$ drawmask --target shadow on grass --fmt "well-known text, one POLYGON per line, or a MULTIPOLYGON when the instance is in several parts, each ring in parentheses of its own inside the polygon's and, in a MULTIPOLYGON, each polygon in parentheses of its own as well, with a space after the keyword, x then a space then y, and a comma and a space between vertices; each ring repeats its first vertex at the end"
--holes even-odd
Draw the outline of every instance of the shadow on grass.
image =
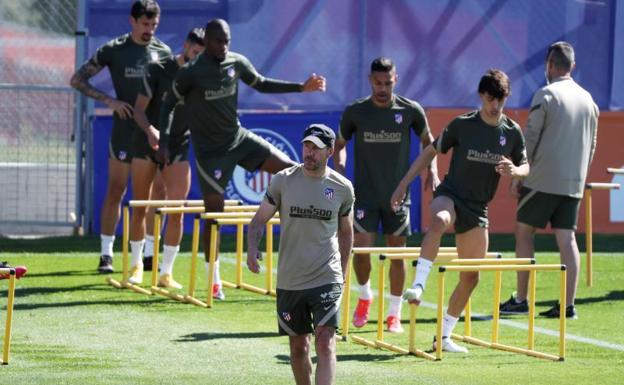
POLYGON ((104 275, 94 270, 79 270, 65 271, 61 271, 42 273, 34 273, 28 272, 25 278, 29 278, 56 277, 89 276, 100 276, 104 277, 104 275))
MULTIPOLYGON (((624 300, 624 290, 615 290, 610 292, 604 296, 597 297, 577 298, 575 300, 575 305, 580 305, 610 301, 620 301, 624 300)), ((546 301, 540 301, 536 302, 536 305, 541 306, 554 306, 559 302, 556 300, 550 300, 546 301)))
POLYGON ((239 332, 226 333, 220 332, 216 333, 206 332, 201 333, 194 333, 181 336, 172 341, 175 342, 198 342, 219 339, 234 339, 257 338, 277 337, 280 335, 275 332, 251 332, 247 333, 239 332))
MULTIPOLYGON (((84 284, 86 285, 81 285, 69 287, 20 287, 15 290, 15 297, 20 298, 36 295, 47 295, 60 293, 75 292, 91 291, 95 290, 99 291, 103 291, 105 290, 110 291, 110 287, 100 284, 84 284)), ((7 295, 7 291, 0 291, 0 298, 7 295)))
MULTIPOLYGON (((337 354, 337 361, 340 362, 352 361, 365 362, 379 362, 386 361, 395 360, 397 356, 402 356, 394 353, 388 352, 388 354, 337 354)), ((275 357, 280 364, 290 364, 290 359, 289 355, 276 355, 275 357)), ((312 356, 312 362, 316 364, 317 360, 316 356, 312 356)))
POLYGON ((166 299, 155 298, 151 300, 118 300, 84 301, 62 302, 55 302, 31 304, 17 303, 13 306, 15 310, 34 310, 48 308, 65 308, 81 306, 108 305, 122 306, 131 305, 144 305, 164 302, 166 299))

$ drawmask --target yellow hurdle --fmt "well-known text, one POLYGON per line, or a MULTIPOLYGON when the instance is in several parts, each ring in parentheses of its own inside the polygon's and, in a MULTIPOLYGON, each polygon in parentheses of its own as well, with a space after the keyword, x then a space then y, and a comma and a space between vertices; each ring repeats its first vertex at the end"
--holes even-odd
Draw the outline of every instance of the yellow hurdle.
MULTIPOLYGON (((265 266, 266 274, 272 277, 266 277, 265 281, 266 287, 262 288, 242 282, 242 260, 243 256, 242 237, 237 240, 237 265, 236 279, 241 282, 234 283, 226 281, 222 281, 223 285, 227 287, 243 289, 260 294, 275 296, 276 293, 272 286, 273 246, 273 226, 281 224, 279 218, 273 216, 266 224, 267 240, 266 238, 265 266)), ((214 265, 216 260, 217 248, 216 242, 220 225, 229 225, 244 226, 250 223, 255 213, 235 213, 243 216, 236 217, 228 214, 236 214, 234 213, 206 213, 201 215, 202 219, 212 219, 213 222, 210 226, 210 231, 211 247, 209 251, 208 296, 206 304, 210 309, 213 305, 212 289, 214 276, 214 265), (223 217, 216 214, 227 214, 223 217)), ((237 230, 242 236, 242 230, 237 230)))
POLYGON ((611 174, 624 174, 624 168, 607 168, 607 172, 611 174))
MULTIPOLYGON (((415 335, 416 337, 416 306, 412 305, 409 306, 410 316, 410 324, 408 336, 408 349, 402 347, 384 342, 384 326, 383 322, 385 295, 384 297, 385 279, 385 259, 400 259, 398 260, 412 259, 414 268, 420 253, 397 253, 399 254, 380 255, 379 258, 377 304, 378 318, 376 340, 372 341, 356 336, 351 337, 354 342, 371 347, 386 349, 402 354, 410 354, 431 360, 436 360, 435 356, 422 350, 416 348, 415 335)), ((501 259, 501 253, 486 253, 485 258, 475 259, 459 259, 456 253, 454 254, 446 252, 446 255, 438 255, 435 262, 436 265, 444 264, 449 265, 467 266, 483 264, 509 265, 516 264, 531 264, 535 262, 534 259, 522 259, 518 258, 510 259, 501 259)), ((470 300, 465 307, 465 319, 470 320, 470 300)), ((470 335, 470 330, 469 321, 465 325, 465 331, 466 335, 470 335)), ((343 340, 347 338, 347 335, 343 333, 343 340)), ((344 312, 348 315, 348 309, 344 312)))
MULTIPOLYGON (((341 339, 345 342, 348 338, 350 323, 350 318, 349 314, 350 310, 350 293, 352 262, 352 257, 350 257, 347 264, 347 270, 345 276, 345 281, 341 303, 342 304, 341 315, 342 326, 341 327, 341 339)), ((412 255, 416 255, 416 258, 422 249, 419 247, 354 247, 352 250, 352 255, 359 254, 385 254, 390 258, 395 255, 400 256, 407 256, 407 259, 413 259, 412 255)), ((439 247, 440 254, 449 255, 456 255, 456 247, 439 247)), ((355 341, 362 339, 354 336, 355 341)))
POLYGON ((586 242, 586 274, 587 286, 593 286, 593 267, 592 263, 593 245, 593 232, 592 225, 593 227, 592 208, 592 190, 604 190, 619 189, 620 185, 616 183, 587 183, 585 187, 585 202, 586 214, 585 218, 586 224, 585 228, 586 242))
MULTIPOLYGON (((152 294, 152 292, 141 287, 128 282, 128 253, 130 219, 130 207, 149 207, 158 209, 161 208, 170 208, 179 209, 183 207, 186 209, 178 213, 190 213, 203 212, 203 200, 131 200, 123 205, 122 214, 122 280, 118 281, 111 277, 106 277, 106 282, 117 288, 126 288, 142 294, 152 294)), ((242 202, 238 200, 224 200, 225 208, 232 207, 241 206, 242 202)), ((154 234, 160 234, 160 224, 163 220, 160 220, 158 229, 154 225, 154 234)), ((155 214, 155 223, 156 219, 157 214, 155 214)), ((155 244, 155 251, 157 249, 155 244)))
POLYGON ((0 268, 0 274, 9 274, 8 284, 7 301, 7 311, 5 325, 2 360, 1 363, 3 365, 8 365, 9 361, 10 347, 11 337, 12 323, 12 319, 14 304, 16 273, 15 268, 0 268))
MULTIPOLYGON (((476 345, 527 355, 539 358, 561 361, 565 360, 565 342, 566 320, 565 316, 566 300, 566 274, 565 265, 550 264, 546 265, 523 265, 519 264, 507 265, 491 265, 439 266, 438 285, 436 340, 441 342, 442 336, 442 327, 445 281, 445 273, 449 271, 468 272, 494 271, 497 275, 494 289, 495 293, 493 304, 493 318, 491 342, 482 340, 469 336, 464 336, 453 334, 452 338, 476 345), (529 302, 528 349, 503 344, 499 343, 499 309, 501 285, 500 275, 503 271, 526 271, 530 272, 529 302), (536 351, 534 345, 535 286, 535 276, 537 271, 560 271, 560 293, 559 355, 555 355, 536 351)), ((436 345, 436 360, 442 360, 442 343, 436 345)))

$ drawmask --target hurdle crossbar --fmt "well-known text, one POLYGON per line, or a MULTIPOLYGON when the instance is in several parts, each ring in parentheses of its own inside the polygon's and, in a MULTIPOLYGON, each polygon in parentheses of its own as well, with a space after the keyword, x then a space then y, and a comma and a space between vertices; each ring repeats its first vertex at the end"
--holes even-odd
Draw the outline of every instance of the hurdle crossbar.
POLYGON ((619 189, 620 185, 616 183, 587 183, 585 187, 585 210, 586 208, 585 223, 586 249, 586 282, 589 287, 593 286, 593 235, 592 190, 606 190, 619 189))
MULTIPOLYGON (((421 247, 356 247, 352 249, 352 254, 377 254, 384 255, 384 258, 393 259, 397 259, 414 260, 418 259, 421 247)), ((347 271, 345 275, 345 282, 342 299, 342 311, 341 339, 344 341, 348 340, 350 324, 350 291, 352 258, 349 258, 347 265, 347 271)), ((446 261, 450 259, 458 258, 457 252, 455 247, 440 247, 440 251, 438 255, 440 261, 446 261)), ((499 258, 503 255, 499 253, 486 253, 485 258, 499 258)))
MULTIPOLYGON (((436 336, 437 341, 442 341, 442 327, 445 281, 445 273, 451 271, 459 272, 492 271, 496 273, 494 290, 492 338, 489 342, 469 336, 452 335, 453 338, 469 343, 485 347, 517 353, 525 354, 530 356, 557 361, 563 361, 565 357, 565 340, 566 320, 565 316, 566 300, 566 272, 565 265, 550 264, 546 265, 533 264, 529 265, 498 265, 493 264, 489 265, 455 266, 439 266, 436 336), (499 310, 502 275, 502 271, 528 271, 530 275, 529 286, 529 299, 528 349, 522 348, 499 343, 500 314, 499 310), (534 347, 535 286, 535 285, 537 271, 560 271, 560 293, 559 304, 560 308, 559 327, 559 355, 555 355, 536 351, 534 347)), ((436 345, 436 359, 442 360, 442 343, 436 345)))
POLYGON ((0 274, 9 274, 8 284, 7 299, 7 313, 6 315, 2 356, 1 365, 8 365, 9 361, 10 349, 12 326, 12 318, 13 314, 15 290, 16 272, 15 268, 0 268, 0 274))
POLYGON ((611 174, 624 174, 624 168, 607 168, 607 172, 611 174))
MULTIPOLYGON (((409 354, 431 360, 436 360, 436 356, 417 348, 415 340, 416 332, 416 317, 417 307, 410 304, 410 323, 408 337, 408 349, 384 341, 383 319, 384 315, 385 260, 396 255, 382 255, 379 256, 377 309, 378 313, 377 334, 374 342, 358 336, 352 336, 352 340, 356 343, 371 347, 390 350, 402 354, 409 354)), ((447 265, 470 266, 491 264, 500 265, 523 264, 534 264, 536 260, 527 258, 501 259, 500 253, 487 253, 486 258, 472 259, 458 259, 457 255, 437 256, 435 263, 437 265, 443 264, 447 265)), ((471 318, 470 309, 470 300, 465 307, 465 319, 471 318)), ((418 257, 418 253, 412 253, 413 265, 415 266, 418 257)), ((466 333, 471 333, 469 323, 466 327, 466 333)), ((394 258, 397 259, 405 259, 410 256, 401 255, 402 258, 394 258)))
MULTIPOLYGON (((156 209, 174 206, 195 207, 203 207, 204 203, 203 200, 130 200, 122 207, 122 279, 119 281, 111 277, 107 277, 105 281, 112 286, 119 289, 126 288, 142 294, 152 294, 152 292, 141 287, 128 282, 128 247, 130 235, 130 207, 151 207, 156 209)), ((242 201, 238 200, 224 200, 225 207, 242 205, 242 201)), ((156 231, 160 234, 160 228, 156 231)))

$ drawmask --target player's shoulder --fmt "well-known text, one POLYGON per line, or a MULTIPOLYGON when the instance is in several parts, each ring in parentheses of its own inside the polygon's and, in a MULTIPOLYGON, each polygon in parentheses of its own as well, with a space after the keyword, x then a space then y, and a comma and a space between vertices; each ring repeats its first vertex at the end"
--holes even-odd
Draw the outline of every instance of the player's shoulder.
POLYGON ((401 107, 412 109, 423 110, 422 106, 416 101, 401 95, 395 94, 395 98, 394 103, 401 107))
POLYGON ((328 168, 329 172, 327 178, 338 185, 342 186, 350 190, 353 190, 353 187, 351 181, 347 178, 341 174, 334 170, 330 168, 328 168))
POLYGON ((371 104, 371 100, 370 96, 359 98, 347 105, 347 106, 344 111, 349 110, 355 110, 364 108, 369 108, 371 104))
POLYGON ((232 61, 238 63, 245 62, 249 62, 249 59, 245 56, 244 55, 237 52, 229 51, 226 56, 225 62, 226 61, 232 61))
POLYGON ((272 178, 272 180, 276 178, 278 179, 282 179, 286 178, 291 177, 301 172, 302 164, 298 164, 284 169, 276 173, 272 178))
POLYGON ((462 125, 467 123, 476 122, 480 121, 479 114, 478 116, 479 112, 478 110, 474 110, 462 114, 456 117, 451 121, 449 125, 462 125))
POLYGON ((100 50, 115 50, 122 49, 131 42, 131 38, 130 33, 126 33, 128 34, 121 35, 114 38, 110 40, 103 44, 100 48, 100 50))
POLYGON ((157 37, 153 36, 149 43, 149 47, 154 50, 163 51, 169 54, 168 57, 171 53, 171 50, 169 46, 165 43, 159 39, 157 37))
POLYGON ((503 115, 503 120, 502 124, 504 128, 504 129, 521 132, 521 128, 519 124, 508 116, 504 114, 503 115))

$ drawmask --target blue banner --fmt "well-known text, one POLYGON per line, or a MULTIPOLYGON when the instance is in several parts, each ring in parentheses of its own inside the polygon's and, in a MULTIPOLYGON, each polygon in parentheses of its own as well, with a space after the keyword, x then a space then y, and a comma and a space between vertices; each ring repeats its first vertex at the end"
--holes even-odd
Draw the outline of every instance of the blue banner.
MULTIPOLYGON (((341 112, 327 112, 325 113, 246 113, 239 116, 242 125, 264 138, 287 155, 296 162, 301 162, 301 146, 302 132, 310 123, 323 123, 337 131, 341 112)), ((94 121, 93 125, 94 149, 94 208, 92 228, 95 233, 100 233, 101 208, 106 193, 108 166, 108 146, 113 119, 109 116, 99 116, 94 121)), ((233 177, 226 189, 226 199, 238 199, 247 204, 259 204, 264 196, 264 192, 270 180, 270 174, 263 172, 250 173, 241 167, 237 167, 233 177)), ((411 188, 412 203, 410 215, 413 232, 419 232, 421 227, 421 184, 419 178, 414 181, 411 188)), ((201 191, 196 177, 194 156, 191 148, 189 159, 192 169, 192 184, 188 199, 201 199, 201 191)), ((414 138, 411 151, 413 160, 418 154, 420 147, 418 139, 414 138)), ((188 215, 185 218, 184 231, 188 234, 192 229, 192 216, 188 215)), ((347 165, 347 177, 353 180, 353 162, 348 160, 347 165)), ((353 159, 353 144, 351 140, 347 145, 348 159, 353 159)), ((129 184, 124 203, 132 198, 132 192, 129 184)), ((121 234, 121 222, 117 229, 117 234, 121 234)), ((234 231, 234 227, 230 229, 224 228, 225 232, 234 231)))

